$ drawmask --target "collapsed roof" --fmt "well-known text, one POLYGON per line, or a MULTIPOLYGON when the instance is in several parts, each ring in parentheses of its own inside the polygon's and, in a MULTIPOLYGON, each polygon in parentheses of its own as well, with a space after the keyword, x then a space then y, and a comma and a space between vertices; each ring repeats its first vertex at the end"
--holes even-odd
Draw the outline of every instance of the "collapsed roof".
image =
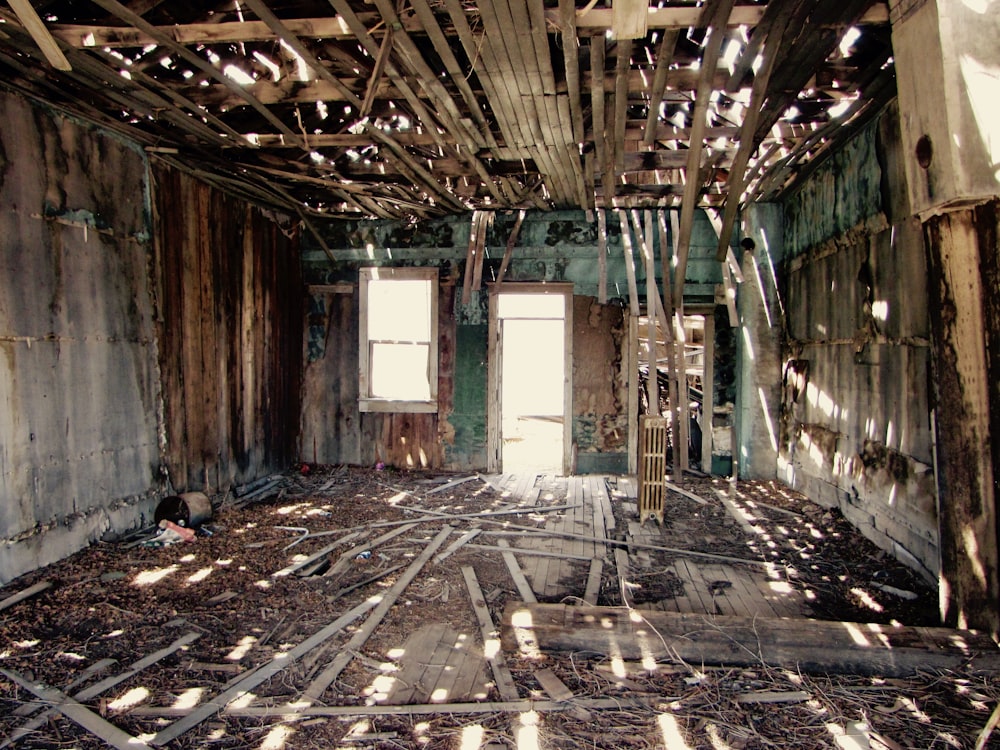
POLYGON ((715 207, 732 223, 739 203, 776 198, 895 95, 888 7, 872 0, 775 0, 738 4, 731 0, 692 2, 625 0, 582 6, 568 0, 328 0, 233 0, 223 3, 97 0, 16 1, 0 11, 0 82, 128 136, 159 156, 249 198, 316 217, 416 219, 477 210, 715 207))

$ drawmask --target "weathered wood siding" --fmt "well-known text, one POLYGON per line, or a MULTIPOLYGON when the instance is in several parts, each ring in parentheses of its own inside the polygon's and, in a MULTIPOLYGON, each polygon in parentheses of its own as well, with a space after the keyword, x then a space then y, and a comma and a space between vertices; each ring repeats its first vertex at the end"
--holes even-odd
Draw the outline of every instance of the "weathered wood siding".
POLYGON ((27 103, 24 99, 0 92, 0 583, 71 553, 108 532, 134 526, 154 504, 153 496, 160 487, 157 409, 158 393, 154 319, 148 277, 150 255, 145 161, 140 150, 27 103))
POLYGON ((297 229, 287 236, 276 222, 254 207, 168 167, 156 166, 153 171, 156 224, 158 320, 166 438, 165 463, 173 489, 218 491, 288 467, 295 459, 302 361, 303 289, 300 272, 297 229))
POLYGON ((1000 516, 997 512, 1000 420, 1000 199, 972 208, 931 217, 924 227, 929 259, 934 351, 935 394, 938 400, 937 443, 939 460, 943 613, 947 622, 985 629, 995 634, 1000 630, 1000 575, 998 571, 1000 516))
POLYGON ((785 249, 789 256, 782 268, 787 324, 780 432, 780 476, 821 503, 839 507, 848 519, 868 537, 933 581, 939 568, 938 538, 929 391, 930 350, 925 259, 919 228, 908 215, 899 151, 898 121, 892 109, 865 131, 825 165, 785 206, 785 249))
MULTIPOLYGON (((370 465, 380 461, 399 467, 424 466, 460 470, 483 469, 487 462, 487 375, 488 309, 486 288, 473 294, 469 304, 461 302, 470 224, 469 216, 414 224, 380 221, 332 223, 322 228, 325 240, 337 260, 335 264, 305 235, 303 261, 305 280, 315 287, 308 299, 302 410, 299 452, 305 461, 370 465), (440 269, 439 326, 439 409, 437 414, 362 414, 358 408, 358 269, 367 265, 431 265, 440 269), (351 284, 339 291, 329 288, 333 284, 351 284)), ((624 351, 628 328, 622 298, 628 294, 620 228, 616 221, 609 221, 608 305, 598 305, 597 222, 587 222, 582 212, 529 213, 522 226, 505 281, 574 283, 573 439, 578 468, 585 471, 623 471, 627 465, 627 373, 624 351)), ((708 218, 699 215, 688 271, 690 302, 711 302, 722 273, 713 255, 717 241, 708 218)), ((517 214, 498 213, 487 234, 483 279, 486 284, 495 279, 517 214)), ((636 252, 635 264, 640 286, 644 285, 644 265, 636 252)))

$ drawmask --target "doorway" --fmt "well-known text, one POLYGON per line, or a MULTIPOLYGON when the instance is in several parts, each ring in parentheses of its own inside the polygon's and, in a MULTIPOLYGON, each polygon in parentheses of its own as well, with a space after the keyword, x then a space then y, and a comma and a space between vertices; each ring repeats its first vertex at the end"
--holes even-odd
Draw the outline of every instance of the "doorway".
POLYGON ((490 471, 567 474, 570 466, 571 424, 571 336, 572 286, 560 284, 507 284, 491 296, 490 325, 490 413, 487 418, 490 429, 490 471))

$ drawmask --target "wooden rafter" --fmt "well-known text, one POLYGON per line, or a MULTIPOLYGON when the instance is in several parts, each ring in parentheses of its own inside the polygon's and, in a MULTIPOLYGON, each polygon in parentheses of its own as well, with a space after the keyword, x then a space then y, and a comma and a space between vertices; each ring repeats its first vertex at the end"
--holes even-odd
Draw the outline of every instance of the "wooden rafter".
POLYGON ((730 16, 734 0, 722 0, 712 20, 709 38, 702 59, 703 78, 699 82, 692 112, 690 146, 687 166, 685 190, 681 207, 680 226, 677 241, 677 272, 674 295, 676 305, 681 303, 686 275, 687 258, 693 224, 694 213, 701 185, 699 177, 703 147, 703 136, 706 123, 706 114, 709 102, 711 72, 715 70, 725 32, 726 21, 730 16))
POLYGON ((166 47, 189 63, 220 83, 230 88, 241 97, 279 131, 291 138, 297 140, 297 134, 241 86, 217 68, 202 58, 157 29, 116 0, 92 0, 98 5, 110 13, 153 37, 157 44, 166 47))
POLYGON ((355 108, 360 109, 362 104, 361 99, 326 68, 292 31, 274 14, 262 0, 239 0, 244 4, 248 6, 274 33, 280 39, 298 54, 313 71, 322 79, 334 86, 355 108))

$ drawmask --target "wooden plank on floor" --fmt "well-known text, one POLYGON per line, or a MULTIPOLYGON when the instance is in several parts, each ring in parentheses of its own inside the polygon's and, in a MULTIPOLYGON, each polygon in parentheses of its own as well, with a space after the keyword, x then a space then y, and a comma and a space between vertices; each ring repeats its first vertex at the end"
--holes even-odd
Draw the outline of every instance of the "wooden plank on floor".
POLYGON ((754 584, 749 580, 744 571, 731 566, 707 564, 699 566, 703 576, 710 581, 724 581, 730 584, 726 592, 727 600, 732 606, 732 612, 728 613, 743 616, 759 616, 776 617, 777 615, 754 584))
MULTIPOLYGON (((116 675, 112 675, 74 694, 73 699, 82 702, 99 696, 108 690, 133 677, 148 667, 184 648, 201 637, 200 633, 191 631, 183 635, 164 648, 160 649, 141 658, 132 664, 123 672, 116 675)), ((0 747, 5 747, 13 743, 44 725, 54 713, 54 709, 49 709, 11 731, 7 738, 0 743, 0 747)))
POLYGON ((776 566, 772 566, 762 575, 751 575, 752 579, 764 597, 779 617, 802 617, 804 603, 801 593, 794 588, 787 580, 783 580, 782 575, 776 566))
POLYGON ((713 607, 707 611, 718 614, 734 616, 739 614, 731 596, 732 583, 726 578, 712 578, 704 572, 703 565, 689 560, 687 566, 690 575, 699 587, 699 592, 704 600, 706 592, 712 603, 713 607))
POLYGON ((631 591, 631 582, 629 579, 629 559, 627 553, 622 548, 617 547, 614 551, 617 572, 619 584, 619 589, 622 600, 626 607, 634 607, 634 600, 631 591))
POLYGON ((471 566, 463 566, 462 571, 476 616, 479 622, 485 655, 492 671, 498 692, 504 701, 513 701, 519 698, 517 688, 500 648, 500 631, 493 621, 474 570, 471 566))
POLYGON ((428 702, 425 695, 419 692, 422 679, 428 665, 428 654, 433 655, 442 638, 447 636, 448 625, 441 623, 429 623, 419 628, 408 637, 404 643, 398 672, 393 675, 393 682, 386 696, 384 703, 392 705, 401 705, 413 702, 423 703, 428 702))
POLYGON ((595 557, 591 561, 583 600, 587 603, 593 605, 597 605, 601 586, 603 571, 603 560, 595 557))
MULTIPOLYGON (((534 593, 525 576, 513 552, 511 551, 504 551, 502 556, 523 602, 536 602, 537 600, 534 593)), ((508 542, 504 539, 500 539, 496 545, 503 548, 509 548, 508 542)))
POLYGON ((697 598, 697 595, 692 593, 690 584, 682 573, 683 568, 678 568, 676 563, 667 568, 667 572, 672 572, 680 582, 683 593, 680 593, 669 600, 666 611, 675 611, 681 613, 691 613, 703 611, 700 602, 697 598), (693 599, 698 601, 697 607, 693 599))
POLYGON ((717 612, 713 598, 705 586, 702 578, 689 568, 688 560, 677 560, 674 564, 674 568, 684 584, 687 599, 691 606, 693 613, 710 614, 717 614, 717 612))
POLYGON ((623 659, 679 657, 688 663, 740 667, 761 664, 819 674, 829 673, 905 677, 927 669, 951 669, 995 671, 1000 668, 1000 649, 988 634, 947 628, 910 627, 800 619, 724 616, 708 618, 702 615, 644 611, 644 621, 635 621, 627 607, 582 608, 559 604, 514 604, 505 610, 503 621, 503 642, 505 649, 517 649, 518 638, 532 638, 541 652, 586 651, 618 655, 623 659))
POLYGON ((42 581, 7 597, 0 601, 0 611, 7 609, 18 603, 36 595, 52 587, 52 581, 42 581))
POLYGON ((473 700, 485 700, 489 694, 489 679, 487 673, 487 665, 481 648, 472 634, 460 634, 453 649, 445 673, 431 692, 436 701, 461 702, 473 700))
POLYGON ((445 559, 483 532, 481 528, 474 528, 467 531, 458 539, 454 541, 442 552, 435 556, 434 563, 437 564, 445 559))
POLYGON ((28 680, 19 674, 7 669, 0 668, 0 673, 13 683, 17 684, 53 706, 56 710, 94 735, 106 744, 119 750, 133 750, 150 747, 146 743, 113 725, 88 708, 61 691, 28 680))
POLYGON ((566 701, 571 700, 575 697, 573 693, 558 677, 550 668, 541 669, 535 670, 534 676, 550 698, 556 701, 566 701))
POLYGON ((403 591, 448 538, 453 530, 451 526, 446 525, 428 544, 390 589, 383 594, 377 605, 361 627, 356 631, 327 668, 322 671, 310 684, 296 703, 302 706, 316 702, 343 670, 385 617, 403 591))

